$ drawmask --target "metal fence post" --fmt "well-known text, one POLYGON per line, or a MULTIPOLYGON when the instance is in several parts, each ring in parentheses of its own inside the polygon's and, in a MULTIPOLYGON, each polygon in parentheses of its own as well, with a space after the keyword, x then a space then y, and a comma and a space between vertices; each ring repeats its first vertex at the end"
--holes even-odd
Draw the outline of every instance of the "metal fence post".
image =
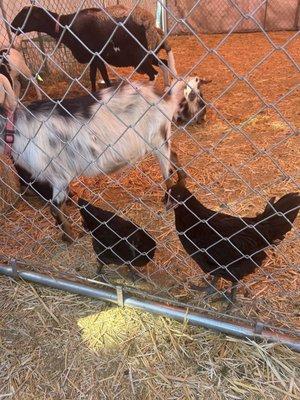
POLYGON ((168 18, 166 10, 167 6, 167 0, 159 0, 161 1, 157 1, 156 14, 156 26, 157 26, 162 29, 165 35, 168 33, 168 18))
POLYGON ((165 34, 165 36, 168 32, 168 18, 167 11, 166 11, 168 6, 167 4, 167 0, 162 0, 162 3, 164 6, 162 10, 162 14, 163 30, 165 34))
POLYGON ((298 3, 296 9, 295 14, 294 29, 297 30, 299 29, 299 25, 300 13, 300 0, 298 0, 298 3))
POLYGON ((263 27, 265 31, 266 29, 267 18, 268 4, 268 0, 266 0, 265 9, 264 16, 263 27))

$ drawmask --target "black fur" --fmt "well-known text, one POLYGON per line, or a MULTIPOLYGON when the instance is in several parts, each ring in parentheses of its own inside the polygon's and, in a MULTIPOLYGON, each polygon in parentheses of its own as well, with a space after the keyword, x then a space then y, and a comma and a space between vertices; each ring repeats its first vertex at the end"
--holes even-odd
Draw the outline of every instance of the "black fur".
POLYGON ((91 107, 92 106, 100 101, 101 97, 99 93, 95 93, 92 95, 88 95, 74 98, 70 98, 62 100, 62 101, 54 99, 50 101, 37 101, 33 102, 26 106, 32 115, 36 115, 40 112, 41 113, 49 114, 53 112, 57 115, 66 119, 73 119, 79 116, 83 117, 84 119, 89 120, 93 115, 91 107))
POLYGON ((90 151, 92 155, 95 159, 99 157, 99 153, 96 148, 95 148, 91 146, 90 149, 90 151))
POLYGON ((31 188, 36 195, 43 198, 43 199, 47 201, 52 199, 52 192, 53 194, 52 186, 47 182, 37 182, 39 181, 33 179, 32 176, 27 170, 16 164, 15 163, 15 167, 18 174, 22 192, 25 192, 27 188, 31 188))
MULTIPOLYGON (((11 24, 11 30, 20 34, 19 27, 24 32, 29 32, 34 31, 47 33, 58 41, 61 37, 61 42, 69 48, 78 62, 84 64, 92 61, 90 67, 90 76, 92 87, 92 91, 96 91, 96 72, 98 67, 107 87, 111 85, 103 59, 109 64, 118 67, 123 67, 132 66, 137 69, 137 72, 147 74, 152 81, 157 73, 153 66, 159 62, 154 55, 148 55, 141 45, 148 50, 148 45, 146 37, 145 28, 134 21, 132 17, 129 17, 124 25, 126 29, 119 25, 111 39, 111 35, 116 27, 116 24, 110 20, 103 20, 96 15, 106 15, 101 9, 93 8, 81 10, 74 19, 75 14, 61 15, 59 21, 62 26, 70 25, 71 33, 66 29, 64 33, 61 27, 58 33, 54 30, 59 16, 57 14, 34 6, 30 7, 24 7, 16 16, 11 24), (82 41, 88 49, 83 46, 78 39, 82 41), (100 57, 94 54, 100 53, 100 57)), ((124 22, 126 17, 115 20, 118 23, 124 22)), ((160 48, 165 48, 165 44, 161 44, 160 48)), ((163 59, 162 63, 167 63, 163 59)))
POLYGON ((49 138, 49 143, 50 147, 55 148, 57 147, 58 143, 56 139, 52 137, 49 138))
MULTIPOLYGON (((33 179, 32 175, 25 169, 15 163, 15 168, 18 174, 20 184, 21 188, 21 193, 26 193, 28 189, 31 189, 32 193, 38 197, 45 201, 51 201, 53 192, 52 185, 48 182, 42 182, 36 179, 33 179)), ((68 195, 70 199, 73 195, 70 190, 68 195)))

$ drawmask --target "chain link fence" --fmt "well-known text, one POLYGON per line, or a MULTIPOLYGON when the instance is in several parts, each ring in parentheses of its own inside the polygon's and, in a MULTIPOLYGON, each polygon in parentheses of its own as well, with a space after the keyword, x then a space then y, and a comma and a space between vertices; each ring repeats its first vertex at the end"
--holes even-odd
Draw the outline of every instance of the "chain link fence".
POLYGON ((266 1, 256 0, 244 1, 218 0, 206 2, 204 1, 190 1, 180 0, 178 1, 168 1, 168 7, 176 19, 183 19, 184 23, 176 24, 175 19, 169 15, 169 22, 170 26, 176 25, 175 30, 176 33, 190 33, 190 28, 194 31, 204 33, 225 33, 229 31, 234 27, 234 32, 259 32, 262 28, 267 31, 286 30, 293 30, 299 28, 299 2, 295 0, 279 1, 280 0, 266 1))
MULTIPOLYGON (((260 32, 262 28, 264 31, 299 30, 299 11, 300 4, 299 0, 287 0, 283 2, 278 0, 259 0, 247 1, 215 0, 210 2, 198 1, 169 1, 161 7, 166 10, 168 27, 171 34, 213 33, 240 32, 260 32)), ((28 36, 34 38, 34 42, 23 39, 21 45, 24 56, 33 71, 38 72, 42 61, 47 73, 52 69, 57 70, 58 64, 61 76, 65 70, 70 74, 76 76, 84 70, 77 64, 70 62, 70 52, 63 44, 56 50, 56 45, 52 38, 42 34, 29 34, 28 36), (45 54, 51 54, 50 61, 46 62, 39 49, 45 54)), ((92 7, 107 7, 121 3, 115 0, 98 2, 94 0, 82 0, 80 1, 45 1, 33 2, 59 14, 73 13, 80 9, 92 7)), ((2 47, 6 46, 10 38, 9 22, 18 11, 29 2, 23 0, 16 3, 7 0, 3 0, 0 4, 4 23, 2 25, 0 33, 2 47)), ((155 15, 157 10, 156 1, 144 1, 124 1, 120 4, 133 8, 136 4, 155 15)))
MULTIPOLYGON (((181 33, 190 34, 189 26, 195 31, 201 33, 226 33, 235 25, 235 32, 251 32, 260 31, 260 27, 267 31, 294 30, 299 29, 299 0, 286 0, 282 1, 278 0, 240 0, 236 1, 230 0, 197 1, 193 0, 170 0, 166 1, 169 21, 169 26, 175 34, 181 33)), ((63 14, 72 13, 81 8, 98 7, 99 4, 104 7, 119 4, 123 4, 127 6, 132 7, 136 4, 155 15, 157 2, 153 0, 136 2, 127 0, 121 2, 117 0, 98 1, 94 0, 58 1, 48 1, 38 1, 37 3, 55 12, 63 14)), ((1 3, 2 15, 9 22, 18 11, 30 2, 25 0, 17 2, 2 0, 1 3)), ((3 44, 8 41, 8 34, 3 23, 1 30, 1 40, 3 44)))
MULTIPOLYGON (((188 188, 215 216, 222 212, 238 217, 253 216, 263 211, 269 199, 299 191, 299 153, 297 119, 297 74, 299 70, 299 32, 295 31, 298 25, 299 1, 235 1, 186 1, 167 1, 168 35, 175 55, 178 72, 184 76, 195 74, 212 79, 212 83, 204 88, 204 98, 208 107, 207 121, 203 125, 187 124, 181 127, 172 122, 172 141, 188 178, 188 188), (286 32, 270 33, 272 29, 286 32), (206 35, 217 32, 221 35, 206 35)), ((238 302, 229 312, 224 307, 224 296, 229 298, 227 280, 220 282, 215 288, 220 298, 204 294, 197 289, 214 286, 211 280, 183 249, 175 229, 173 212, 166 212, 162 200, 164 190, 158 165, 151 156, 117 172, 96 177, 75 179, 70 189, 74 196, 70 200, 66 212, 78 234, 83 230, 76 199, 82 198, 133 222, 151 235, 157 243, 155 257, 145 266, 133 269, 140 275, 133 281, 127 267, 105 264, 103 273, 107 283, 99 282, 97 275, 97 263, 90 235, 86 235, 68 246, 61 241, 59 231, 49 211, 49 203, 27 189, 19 190, 13 165, 7 158, 1 158, 0 170, 1 238, 0 261, 7 263, 14 259, 33 267, 35 271, 53 276, 61 276, 112 288, 122 287, 124 292, 144 298, 182 307, 206 315, 228 319, 234 323, 262 323, 267 327, 298 337, 299 296, 299 224, 295 221, 293 228, 278 246, 270 245, 265 262, 257 267, 256 272, 239 281, 238 302)), ((35 73, 48 69, 41 86, 45 96, 51 99, 75 97, 90 90, 89 82, 80 75, 88 70, 88 65, 79 66, 68 49, 59 50, 53 39, 43 38, 41 44, 34 34, 26 34, 22 47, 27 62, 35 73)), ((61 14, 88 7, 95 7, 99 4, 93 1, 59 2, 45 2, 36 4, 61 14)), ((8 24, 25 3, 3 2, 4 9, 8 24)), ((131 82, 132 70, 114 68, 108 72, 131 82)), ((18 107, 26 107, 35 97, 30 90, 18 107)), ((155 14, 156 1, 137 3, 155 14)), ((105 7, 115 2, 101 2, 105 7)))

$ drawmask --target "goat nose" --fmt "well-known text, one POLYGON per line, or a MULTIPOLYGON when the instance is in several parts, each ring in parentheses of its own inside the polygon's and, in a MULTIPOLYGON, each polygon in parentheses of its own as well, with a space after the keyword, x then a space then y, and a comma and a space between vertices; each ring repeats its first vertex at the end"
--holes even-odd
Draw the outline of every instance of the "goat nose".
POLYGON ((193 91, 191 91, 188 96, 189 101, 194 101, 196 97, 196 93, 193 91))

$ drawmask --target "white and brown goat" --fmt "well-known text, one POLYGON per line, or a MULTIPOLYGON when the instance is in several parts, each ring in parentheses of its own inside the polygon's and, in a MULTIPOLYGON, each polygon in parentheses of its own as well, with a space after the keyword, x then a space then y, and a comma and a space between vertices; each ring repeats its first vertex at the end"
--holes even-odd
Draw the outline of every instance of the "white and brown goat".
POLYGON ((176 111, 174 117, 174 121, 178 124, 183 125, 187 125, 197 124, 201 123, 206 120, 206 103, 202 91, 202 85, 210 84, 213 81, 211 80, 203 78, 197 76, 186 78, 186 84, 183 91, 184 95, 180 100, 179 105, 176 111))

